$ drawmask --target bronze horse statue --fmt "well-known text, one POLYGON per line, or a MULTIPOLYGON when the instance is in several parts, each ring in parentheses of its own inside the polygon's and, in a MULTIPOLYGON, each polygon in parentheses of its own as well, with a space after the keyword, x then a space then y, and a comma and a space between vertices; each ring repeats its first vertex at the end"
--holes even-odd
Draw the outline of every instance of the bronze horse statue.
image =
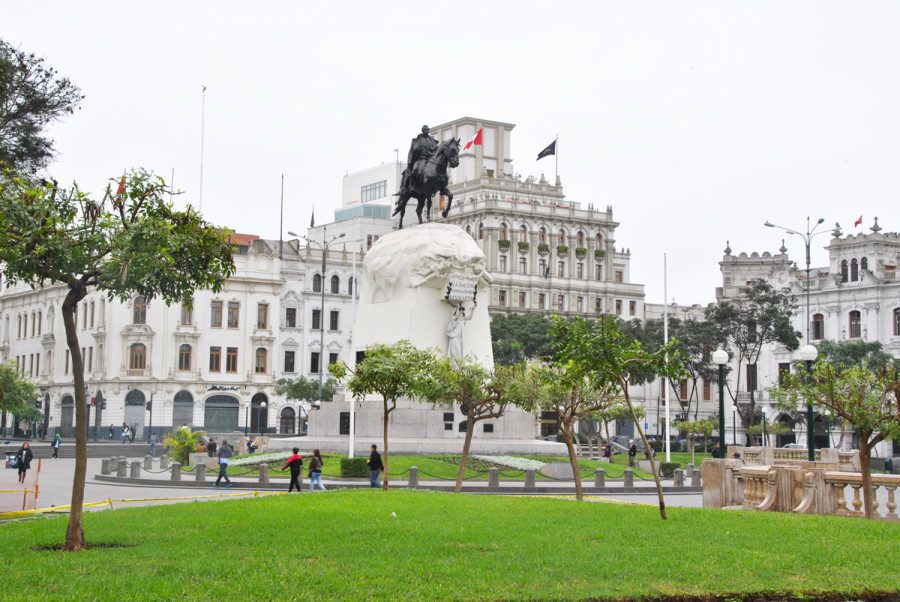
POLYGON ((423 223, 422 212, 427 203, 426 218, 431 222, 432 199, 435 193, 439 192, 444 196, 448 197, 448 202, 442 213, 442 217, 447 217, 452 203, 453 195, 447 187, 449 179, 447 167, 456 168, 459 164, 459 157, 460 139, 452 138, 441 143, 429 159, 421 163, 425 167, 420 171, 416 167, 412 173, 403 172, 401 190, 393 196, 398 196, 393 215, 400 214, 399 229, 403 228, 403 219, 408 201, 412 198, 417 199, 418 203, 416 211, 419 223, 423 223))

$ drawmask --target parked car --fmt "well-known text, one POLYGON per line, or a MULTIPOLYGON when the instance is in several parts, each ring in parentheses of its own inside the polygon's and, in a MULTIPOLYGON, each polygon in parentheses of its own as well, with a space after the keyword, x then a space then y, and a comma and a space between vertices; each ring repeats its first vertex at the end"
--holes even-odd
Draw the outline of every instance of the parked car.
POLYGON ((787 444, 782 447, 784 449, 807 449, 807 446, 797 443, 789 443, 791 444, 787 444))

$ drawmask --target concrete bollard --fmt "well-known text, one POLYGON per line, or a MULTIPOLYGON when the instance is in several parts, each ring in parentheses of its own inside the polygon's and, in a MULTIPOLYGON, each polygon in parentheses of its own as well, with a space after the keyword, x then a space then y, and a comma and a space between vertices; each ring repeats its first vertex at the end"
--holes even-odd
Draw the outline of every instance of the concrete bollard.
POLYGON ((673 485, 676 487, 684 487, 684 479, 685 471, 682 469, 676 469, 674 473, 674 481, 673 485))
POLYGON ((499 468, 495 467, 489 468, 489 475, 488 488, 499 488, 499 468))
POLYGON ((408 487, 413 488, 417 488, 419 480, 419 469, 415 466, 411 466, 409 470, 409 474, 408 487))
POLYGON ((148 470, 152 470, 152 463, 153 459, 152 456, 148 455, 149 456, 145 456, 143 465, 144 469, 148 470))
POLYGON ((101 475, 110 475, 112 471, 110 463, 111 459, 109 458, 103 458, 101 464, 101 475))
POLYGON ((168 464, 169 458, 167 455, 162 455, 160 458, 160 470, 164 470, 168 468, 168 464))
POLYGON ((527 489, 535 489, 535 475, 536 471, 533 469, 525 469, 525 480, 524 487, 527 489))
POLYGON ((194 466, 195 481, 201 482, 205 482, 206 478, 206 469, 207 469, 206 465, 201 463, 194 466))
POLYGON ((127 461, 123 459, 119 459, 117 462, 117 477, 126 477, 127 473, 127 461))
POLYGON ((596 488, 605 488, 605 471, 601 468, 595 469, 595 482, 594 484, 596 488))
POLYGON ((691 483, 691 487, 701 487, 701 471, 696 470, 692 472, 691 483))
POLYGON ((172 481, 181 481, 181 464, 177 462, 172 463, 170 468, 171 476, 172 481))
POLYGON ((141 464, 138 462, 132 462, 130 466, 130 478, 135 479, 140 479, 141 464))
POLYGON ((267 464, 260 464, 258 468, 258 482, 262 484, 268 484, 270 481, 270 466, 267 464))
POLYGON ((685 477, 687 478, 691 478, 694 471, 694 466, 692 463, 688 463, 685 468, 685 477))
POLYGON ((623 475, 624 477, 624 487, 629 488, 634 486, 634 471, 630 468, 626 468, 623 475))

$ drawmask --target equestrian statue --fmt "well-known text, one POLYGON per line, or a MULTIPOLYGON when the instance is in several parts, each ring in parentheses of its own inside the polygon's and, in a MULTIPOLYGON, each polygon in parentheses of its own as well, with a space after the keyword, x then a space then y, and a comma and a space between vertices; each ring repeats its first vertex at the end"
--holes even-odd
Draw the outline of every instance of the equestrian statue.
POLYGON ((416 211, 419 223, 423 223, 422 212, 427 203, 426 218, 431 223, 432 197, 438 192, 449 199, 442 213, 443 218, 448 216, 453 197, 448 187, 449 177, 447 169, 448 165, 453 168, 459 166, 459 157, 460 139, 452 138, 439 144, 430 134, 429 126, 424 125, 421 133, 413 140, 409 151, 407 168, 402 174, 400 191, 393 196, 398 196, 393 215, 400 214, 399 228, 402 229, 406 206, 411 197, 417 199, 418 203, 416 211))

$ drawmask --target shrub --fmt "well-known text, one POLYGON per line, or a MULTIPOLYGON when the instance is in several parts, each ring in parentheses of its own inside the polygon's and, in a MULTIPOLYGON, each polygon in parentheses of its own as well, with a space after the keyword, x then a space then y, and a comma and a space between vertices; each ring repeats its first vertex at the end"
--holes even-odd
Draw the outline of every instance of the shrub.
POLYGON ((596 249, 595 252, 595 256, 598 260, 606 256, 606 251, 602 249, 596 249))
POLYGON ((585 257, 587 253, 587 249, 585 248, 576 248, 575 252, 577 257, 581 258, 585 257))
POLYGON ((530 244, 527 242, 521 241, 517 243, 519 251, 528 251, 530 248, 530 244))
POLYGON ((557 247, 557 251, 559 255, 563 255, 568 253, 568 246, 564 245, 560 245, 557 247))
POLYGON ((369 474, 368 463, 367 465, 368 458, 362 457, 353 457, 355 458, 341 457, 341 469, 340 474, 344 477, 367 477, 369 474))
POLYGON ((671 462, 660 462, 660 476, 664 478, 670 478, 674 476, 675 470, 681 468, 681 466, 679 463, 671 462))
MULTIPOLYGON (((587 436, 581 432, 576 434, 577 439, 579 444, 587 444, 587 436)), ((565 438, 562 432, 558 432, 556 436, 556 441, 564 443, 565 442, 565 438)), ((574 437, 572 442, 575 443, 574 437)))
POLYGON ((509 249, 511 245, 511 241, 509 240, 498 240, 498 245, 500 249, 509 249))
POLYGON ((539 253, 548 253, 549 251, 549 245, 545 243, 542 243, 538 245, 538 249, 539 253))
POLYGON ((192 431, 187 428, 177 428, 172 432, 164 434, 163 443, 168 449, 168 453, 173 460, 185 467, 188 463, 190 454, 196 452, 201 443, 201 439, 207 437, 204 431, 192 431))

